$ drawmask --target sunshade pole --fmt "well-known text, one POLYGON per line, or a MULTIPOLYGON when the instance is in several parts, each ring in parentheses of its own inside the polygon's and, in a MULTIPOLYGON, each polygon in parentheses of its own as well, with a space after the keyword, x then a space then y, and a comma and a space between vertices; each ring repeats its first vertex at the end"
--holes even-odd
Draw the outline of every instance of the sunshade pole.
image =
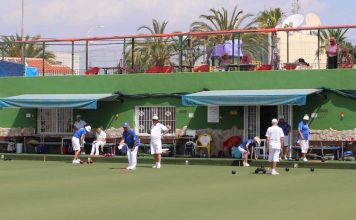
POLYGON ((45 42, 43 42, 42 47, 42 76, 45 76, 45 45, 46 47, 45 42))

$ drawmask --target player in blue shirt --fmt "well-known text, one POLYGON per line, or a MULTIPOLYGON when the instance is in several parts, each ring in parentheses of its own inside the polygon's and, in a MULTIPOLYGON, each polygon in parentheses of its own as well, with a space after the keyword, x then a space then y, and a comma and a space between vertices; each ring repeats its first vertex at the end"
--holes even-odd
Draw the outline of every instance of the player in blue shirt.
POLYGON ((284 135, 284 146, 282 146, 282 150, 281 152, 283 155, 283 159, 286 160, 288 159, 287 156, 289 152, 289 134, 291 129, 289 124, 284 120, 284 116, 279 116, 278 126, 281 128, 282 128, 284 135))
POLYGON ((247 161, 248 159, 248 155, 250 155, 250 150, 252 150, 253 148, 254 153, 254 157, 256 161, 258 159, 257 156, 256 152, 255 147, 260 144, 260 138, 257 136, 252 139, 248 139, 248 140, 242 143, 238 146, 238 149, 242 155, 243 162, 243 166, 247 167, 250 166, 247 161))
POLYGON ((74 158, 72 162, 74 164, 79 164, 80 162, 79 156, 81 147, 84 147, 84 142, 85 144, 84 138, 85 140, 85 135, 91 131, 91 126, 88 125, 83 128, 78 129, 74 134, 72 138, 72 145, 73 149, 75 152, 74 158))
POLYGON ((308 115, 304 115, 303 120, 299 123, 298 128, 298 141, 300 142, 301 150, 301 159, 304 161, 309 161, 306 159, 306 155, 308 151, 309 147, 309 127, 308 125, 309 117, 308 115))
POLYGON ((127 122, 123 124, 124 131, 122 135, 122 139, 120 142, 119 147, 120 151, 125 143, 126 144, 128 149, 127 150, 127 154, 129 165, 126 169, 131 170, 135 170, 137 165, 137 154, 140 143, 140 141, 138 137, 133 129, 130 129, 130 126, 127 122))

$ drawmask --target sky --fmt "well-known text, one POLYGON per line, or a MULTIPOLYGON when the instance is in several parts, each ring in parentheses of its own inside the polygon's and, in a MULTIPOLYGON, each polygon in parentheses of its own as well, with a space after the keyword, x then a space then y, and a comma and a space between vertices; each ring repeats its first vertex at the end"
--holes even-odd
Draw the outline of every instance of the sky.
MULTIPOLYGON (((25 4, 24 11, 24 25, 25 33, 30 35, 39 34, 43 37, 57 38, 68 37, 106 36, 138 33, 137 28, 143 25, 151 25, 153 19, 160 21, 168 21, 167 32, 180 31, 189 31, 190 24, 195 21, 199 20, 199 15, 204 14, 209 14, 209 8, 219 8, 224 7, 231 10, 236 5, 245 13, 251 13, 255 15, 260 11, 267 9, 279 7, 288 15, 291 15, 292 0, 177 0, 69 0, 24 0, 25 4), (100 29, 96 26, 103 26, 100 29)), ((323 25, 350 24, 356 20, 356 14, 354 10, 356 7, 356 1, 346 0, 299 0, 302 14, 313 12, 319 15, 323 25)), ((0 19, 0 35, 12 35, 16 33, 20 33, 21 27, 21 0, 0 0, 0 6, 1 10, 0 19)), ((356 36, 350 36, 350 38, 356 39, 356 36)))
MULTIPOLYGON (((286 17, 292 14, 291 12, 293 0, 24 0, 24 33, 31 35, 40 34, 42 38, 67 38, 120 35, 142 33, 137 31, 140 26, 145 25, 151 26, 153 18, 159 21, 169 21, 165 32, 172 32, 177 31, 188 32, 192 22, 200 21, 199 14, 210 14, 209 9, 213 8, 218 9, 224 7, 231 13, 235 6, 245 14, 249 13, 256 15, 261 11, 268 9, 280 7, 285 13, 286 17)), ((311 12, 318 14, 322 25, 329 25, 352 24, 356 19, 356 14, 354 10, 356 6, 356 1, 350 0, 298 0, 301 8, 300 13, 305 15, 311 12)), ((21 32, 21 0, 0 0, 0 35, 13 35, 21 32)), ((122 57, 123 45, 113 45, 101 48, 97 43, 89 48, 89 65, 107 66, 116 65, 122 57)), ((80 55, 80 68, 84 67, 85 47, 76 45, 75 52, 80 55)), ((71 46, 49 46, 49 51, 69 53, 71 46)), ((356 44, 356 29, 348 32, 348 40, 356 44)), ((71 63, 67 57, 63 62, 71 63)))

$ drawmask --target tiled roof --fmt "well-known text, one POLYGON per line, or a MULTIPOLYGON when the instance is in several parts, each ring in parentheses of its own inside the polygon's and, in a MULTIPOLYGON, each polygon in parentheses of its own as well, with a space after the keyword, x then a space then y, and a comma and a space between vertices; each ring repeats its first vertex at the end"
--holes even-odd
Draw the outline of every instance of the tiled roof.
MULTIPOLYGON (((73 72, 71 68, 65 65, 62 65, 52 64, 45 60, 44 63, 44 71, 45 75, 63 75, 72 74, 72 72, 73 72)), ((43 62, 42 58, 26 58, 26 65, 37 68, 40 76, 41 74, 42 76, 43 66, 43 62)), ((5 60, 11 62, 17 63, 21 63, 21 58, 15 57, 5 57, 5 60)))

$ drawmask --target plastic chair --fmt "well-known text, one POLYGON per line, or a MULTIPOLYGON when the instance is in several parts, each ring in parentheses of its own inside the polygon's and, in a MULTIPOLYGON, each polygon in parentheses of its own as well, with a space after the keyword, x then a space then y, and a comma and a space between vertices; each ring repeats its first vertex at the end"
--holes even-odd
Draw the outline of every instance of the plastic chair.
POLYGON ((285 63, 284 65, 284 69, 289 70, 295 70, 297 66, 297 64, 289 63, 285 63))
POLYGON ((202 148, 207 150, 208 156, 209 158, 210 156, 211 146, 210 144, 212 140, 212 137, 208 134, 201 134, 200 136, 199 134, 197 141, 196 140, 195 152, 198 152, 199 149, 202 148))
POLYGON ((161 73, 172 73, 173 71, 173 67, 168 65, 166 66, 161 67, 161 73))
POLYGON ((196 143, 194 141, 196 135, 196 131, 195 130, 191 130, 189 129, 185 131, 185 137, 190 139, 184 144, 184 155, 187 155, 187 152, 190 152, 193 157, 195 154, 195 149, 196 143))
MULTIPOLYGON (((266 139, 260 139, 260 143, 259 146, 255 147, 256 153, 258 158, 259 158, 263 157, 261 158, 265 159, 267 158, 266 143, 266 139)), ((251 153, 251 157, 252 159, 252 155, 251 153)))
POLYGON ((196 66, 193 68, 193 72, 210 72, 210 66, 207 64, 201 64, 203 65, 196 66))
POLYGON ((231 148, 235 146, 235 147, 239 145, 241 142, 241 137, 239 136, 231 136, 229 139, 224 142, 223 143, 221 151, 222 151, 221 156, 222 157, 223 157, 225 148, 228 148, 228 156, 231 157, 232 155, 231 148))
POLYGON ((161 66, 151 66, 144 72, 147 73, 161 73, 161 66))
POLYGON ((85 72, 85 75, 97 75, 99 73, 100 69, 99 67, 93 67, 89 69, 85 72))
POLYGON ((260 66, 257 70, 261 71, 262 69, 262 71, 265 70, 272 70, 272 65, 266 64, 264 64, 260 66))

